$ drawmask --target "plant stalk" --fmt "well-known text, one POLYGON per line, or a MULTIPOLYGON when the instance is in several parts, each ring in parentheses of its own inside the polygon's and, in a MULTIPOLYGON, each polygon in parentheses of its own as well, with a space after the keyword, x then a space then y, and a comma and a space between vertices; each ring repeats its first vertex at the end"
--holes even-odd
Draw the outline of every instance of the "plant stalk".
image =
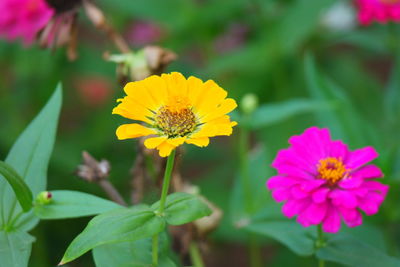
MULTIPOLYGON (((317 227, 317 240, 316 245, 317 249, 321 248, 325 246, 325 242, 323 234, 322 226, 320 223, 317 227)), ((325 267, 325 261, 322 259, 318 259, 318 267, 325 267)))
MULTIPOLYGON (((165 204, 168 193, 174 162, 176 150, 174 149, 168 157, 166 166, 164 176, 161 195, 159 208, 156 212, 159 216, 163 213, 165 206, 165 204)), ((156 236, 153 236, 152 249, 152 257, 153 267, 157 267, 158 265, 158 235, 154 235, 156 236)))

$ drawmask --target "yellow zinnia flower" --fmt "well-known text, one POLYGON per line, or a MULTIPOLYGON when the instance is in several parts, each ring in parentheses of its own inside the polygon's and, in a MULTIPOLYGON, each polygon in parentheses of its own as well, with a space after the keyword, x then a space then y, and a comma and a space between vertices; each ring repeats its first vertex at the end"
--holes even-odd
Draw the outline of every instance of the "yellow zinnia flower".
POLYGON ((120 104, 113 109, 113 113, 142 123, 125 124, 118 127, 116 134, 119 140, 148 136, 143 145, 150 149, 158 148, 160 156, 165 157, 169 155, 174 148, 184 143, 193 144, 203 148, 209 144, 209 137, 225 135, 231 135, 232 129, 237 123, 230 120, 228 113, 237 107, 235 100, 226 97, 228 93, 211 80, 205 82, 192 76, 187 79, 180 73, 174 72, 170 74, 154 75, 140 81, 129 83, 123 88, 127 96, 117 100, 120 104))

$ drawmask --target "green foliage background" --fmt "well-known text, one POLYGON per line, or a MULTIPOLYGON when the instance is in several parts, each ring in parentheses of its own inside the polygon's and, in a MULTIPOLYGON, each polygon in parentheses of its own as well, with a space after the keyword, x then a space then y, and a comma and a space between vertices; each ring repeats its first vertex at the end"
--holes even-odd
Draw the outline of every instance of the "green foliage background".
MULTIPOLYGON (((252 138, 250 158, 253 211, 250 215, 243 211, 244 196, 237 179, 240 174, 233 166, 238 166, 238 128, 231 138, 215 138, 207 148, 201 149, 186 145, 182 166, 183 177, 199 185, 203 194, 223 209, 225 214, 222 224, 210 238, 212 246, 210 266, 220 266, 231 257, 232 266, 246 266, 246 253, 247 234, 234 228, 235 222, 259 216, 258 224, 248 225, 249 231, 257 233, 274 225, 266 225, 265 218, 279 214, 279 206, 272 202, 264 184, 275 173, 269 166, 277 150, 286 147, 288 138, 313 125, 330 128, 335 139, 342 139, 353 148, 369 145, 375 146, 381 156, 376 162, 385 172, 384 182, 391 185, 391 190, 378 215, 363 219, 368 222, 359 229, 346 230, 357 239, 378 246, 393 256, 400 256, 399 246, 400 232, 397 226, 399 221, 400 143, 400 66, 398 62, 400 31, 398 25, 373 25, 369 27, 356 27, 343 31, 333 31, 322 24, 323 13, 338 1, 328 0, 189 0, 97 0, 98 4, 106 13, 112 23, 123 33, 133 19, 150 20, 160 25, 165 31, 164 37, 159 44, 172 50, 179 55, 178 60, 169 66, 168 71, 179 71, 186 75, 195 75, 204 79, 214 79, 238 101, 247 93, 256 93, 262 106, 254 115, 254 125, 242 124, 250 129, 252 138), (244 25, 249 31, 237 47, 223 52, 216 50, 216 40, 226 33, 234 25, 244 25)), ((64 96, 57 138, 48 173, 48 189, 78 190, 107 198, 100 189, 76 178, 72 172, 81 161, 81 150, 88 150, 98 158, 107 158, 112 164, 111 180, 123 194, 124 198, 129 199, 129 170, 135 158, 135 141, 117 141, 114 130, 124 119, 110 115, 116 99, 124 94, 115 77, 115 65, 102 59, 103 50, 115 51, 111 44, 80 14, 80 37, 78 49, 79 59, 68 63, 63 48, 53 52, 35 47, 27 48, 17 43, 0 42, 0 159, 4 159, 16 138, 46 102, 59 80, 63 82, 64 96), (85 104, 78 92, 76 82, 79 78, 104 76, 112 84, 112 93, 104 104, 95 107, 85 104)), ((36 237, 29 266, 37 267, 54 266, 61 258, 67 246, 76 235, 81 232, 89 218, 54 221, 41 221, 31 234, 36 237)), ((259 240, 263 245, 263 256, 268 266, 309 266, 316 263, 312 257, 301 257, 268 238, 260 236, 259 240)), ((92 266, 93 262, 89 253, 69 266, 92 266)), ((321 252, 322 257, 329 258, 330 253, 321 252)), ((309 255, 303 248, 300 254, 309 255)))

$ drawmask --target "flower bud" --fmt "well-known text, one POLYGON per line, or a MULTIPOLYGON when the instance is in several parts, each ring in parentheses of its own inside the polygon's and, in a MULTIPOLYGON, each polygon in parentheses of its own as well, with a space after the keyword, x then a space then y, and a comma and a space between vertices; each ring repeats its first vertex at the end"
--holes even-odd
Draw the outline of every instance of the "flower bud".
POLYGON ((258 106, 258 96, 252 93, 247 93, 241 100, 240 107, 243 113, 248 114, 250 114, 254 112, 254 110, 256 110, 258 106))
POLYGON ((42 205, 45 205, 50 203, 52 199, 52 195, 51 192, 47 191, 44 191, 42 192, 37 195, 36 202, 42 205))

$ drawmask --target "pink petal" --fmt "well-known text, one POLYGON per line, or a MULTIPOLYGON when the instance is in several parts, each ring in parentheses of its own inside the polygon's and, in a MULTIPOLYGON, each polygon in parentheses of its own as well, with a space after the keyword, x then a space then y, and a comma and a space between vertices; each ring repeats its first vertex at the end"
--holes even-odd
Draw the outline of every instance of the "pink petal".
POLYGON ((339 209, 339 213, 340 212, 344 220, 348 227, 354 227, 358 226, 362 224, 362 217, 360 213, 357 209, 347 209, 342 207, 340 208, 339 209))
POLYGON ((378 154, 373 147, 366 147, 364 148, 358 149, 351 152, 350 152, 346 162, 345 163, 347 168, 349 168, 352 170, 356 170, 356 169, 373 160, 378 157, 378 154))
POLYGON ((282 212, 286 217, 291 218, 296 215, 300 213, 303 209, 309 205, 310 201, 308 199, 298 200, 290 199, 283 205, 282 210, 282 212))
POLYGON ((280 202, 286 200, 290 198, 290 189, 284 188, 278 188, 272 192, 272 197, 273 197, 275 201, 280 202))
POLYGON ((290 187, 300 182, 296 179, 284 176, 274 176, 267 180, 267 181, 266 185, 269 190, 282 187, 290 187))
POLYGON ((342 142, 343 141, 337 140, 339 141, 333 141, 330 143, 329 156, 332 157, 339 159, 340 157, 343 161, 344 160, 346 159, 349 152, 347 145, 342 142))
POLYGON ((302 212, 299 216, 299 219, 302 220, 300 217, 308 218, 306 219, 309 223, 314 224, 320 224, 323 220, 327 212, 328 205, 325 203, 320 204, 312 203, 307 209, 302 212))
POLYGON ((337 209, 335 207, 331 206, 327 209, 327 213, 323 222, 323 223, 322 227, 324 231, 330 233, 334 233, 338 232, 341 226, 340 216, 337 209))
POLYGON ((316 203, 321 203, 325 201, 326 201, 327 196, 330 191, 330 189, 326 188, 320 188, 313 192, 312 197, 313 201, 316 203))
POLYGON ((340 181, 338 184, 341 188, 346 189, 350 189, 359 187, 363 182, 364 180, 362 178, 358 177, 349 177, 340 181))
POLYGON ((371 178, 380 178, 384 176, 384 175, 381 170, 381 169, 374 165, 367 165, 363 167, 359 169, 358 169, 354 172, 351 173, 352 177, 357 177, 366 179, 371 178))
POLYGON ((303 190, 301 186, 297 185, 298 186, 293 186, 291 189, 291 196, 296 199, 301 199, 309 196, 308 192, 304 190, 303 190))
POLYGON ((351 191, 347 191, 336 189, 329 194, 329 196, 332 200, 332 203, 337 206, 342 206, 348 208, 356 208, 358 204, 357 197, 353 195, 351 191))

